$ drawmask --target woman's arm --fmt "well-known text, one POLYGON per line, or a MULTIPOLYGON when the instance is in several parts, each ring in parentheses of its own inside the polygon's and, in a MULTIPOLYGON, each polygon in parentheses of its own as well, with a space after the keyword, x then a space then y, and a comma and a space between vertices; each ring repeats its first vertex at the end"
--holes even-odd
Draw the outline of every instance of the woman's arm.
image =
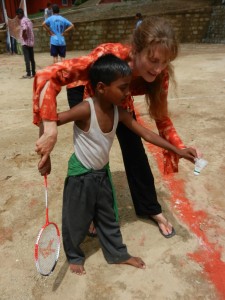
POLYGON ((57 140, 57 125, 56 123, 58 119, 57 112, 57 107, 56 98, 58 94, 61 90, 61 86, 65 85, 80 78, 86 79, 87 75, 87 69, 90 64, 91 60, 82 58, 80 59, 75 59, 52 65, 48 67, 41 71, 38 71, 35 77, 33 89, 33 115, 34 113, 33 123, 39 125, 43 120, 43 134, 39 138, 36 143, 36 152, 42 155, 42 157, 38 167, 39 169, 43 167, 46 162, 48 157, 54 146, 57 140), (81 65, 81 61, 86 62, 86 64, 81 65))
POLYGON ((104 54, 108 53, 112 53, 123 59, 127 57, 129 53, 129 48, 124 46, 120 44, 109 43, 107 44, 103 44, 94 49, 90 54, 77 58, 66 60, 62 62, 49 66, 44 69, 37 72, 35 78, 33 86, 33 106, 34 116, 33 123, 38 124, 42 119, 48 120, 57 121, 57 111, 56 98, 61 89, 62 86, 67 85, 77 81, 83 81, 84 86, 88 81, 88 77, 89 69, 92 63, 98 58, 104 54), (42 96, 42 101, 40 101, 40 96, 45 88, 45 90, 42 96), (46 90, 45 87, 46 83, 48 83, 48 87, 46 90))
POLYGON ((49 66, 44 69, 37 72, 34 80, 33 89, 33 124, 39 125, 45 119, 43 134, 36 143, 36 151, 43 155, 41 162, 41 165, 45 163, 47 157, 54 147, 57 139, 57 134, 56 123, 58 119, 57 112, 57 105, 56 98, 61 90, 61 86, 67 85, 79 80, 83 81, 84 85, 87 83, 89 69, 92 63, 99 57, 107 53, 117 53, 123 60, 127 57, 130 49, 120 44, 109 43, 111 44, 102 44, 96 48, 88 55, 68 60, 49 66))

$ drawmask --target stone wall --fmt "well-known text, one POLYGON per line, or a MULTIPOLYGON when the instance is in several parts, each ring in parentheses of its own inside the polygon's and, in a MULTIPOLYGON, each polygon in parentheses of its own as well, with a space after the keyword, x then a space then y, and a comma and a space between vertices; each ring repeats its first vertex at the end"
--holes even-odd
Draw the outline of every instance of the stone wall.
MULTIPOLYGON (((77 22, 75 25, 75 30, 67 34, 66 38, 67 46, 67 50, 90 50, 102 43, 111 42, 123 42, 121 43, 129 42, 131 36, 136 22, 133 17, 122 17, 120 18, 115 18, 104 20, 98 20, 86 22, 77 22)), ((197 10, 191 9, 180 12, 172 12, 165 14, 160 14, 169 20, 173 25, 181 43, 200 43, 204 41, 208 32, 212 11, 212 7, 208 7, 197 10)), ((34 24, 35 44, 34 52, 49 52, 49 42, 50 38, 45 30, 39 25, 34 24)), ((6 52, 6 31, 0 31, 0 53, 6 52)))
POLYGON ((211 15, 210 23, 207 31, 206 36, 203 40, 203 42, 212 43, 225 43, 225 5, 218 5, 213 7, 213 11, 211 15))
POLYGON ((2 54, 6 52, 6 31, 4 30, 0 30, 0 54, 2 54))
POLYGON ((180 42, 183 43, 201 43, 203 39, 206 35, 210 21, 210 19, 212 10, 210 7, 198 10, 188 10, 179 14, 173 13, 168 14, 164 17, 168 18, 171 23, 172 23, 177 35, 180 42))
MULTIPOLYGON (((110 42, 128 42, 131 36, 135 25, 135 21, 133 17, 129 17, 121 19, 117 18, 108 20, 99 20, 87 22, 79 22, 75 24, 75 29, 73 32, 69 32, 66 37, 67 47, 68 50, 88 50, 92 49, 101 43, 110 42)), ((211 12, 211 8, 206 8, 197 11, 193 10, 188 10, 181 13, 170 13, 163 16, 169 20, 173 25, 181 43, 201 43, 207 32, 209 24, 211 12)), ((34 27, 35 39, 36 43, 35 46, 35 52, 44 52, 49 51, 49 37, 45 30, 40 26, 34 27)))

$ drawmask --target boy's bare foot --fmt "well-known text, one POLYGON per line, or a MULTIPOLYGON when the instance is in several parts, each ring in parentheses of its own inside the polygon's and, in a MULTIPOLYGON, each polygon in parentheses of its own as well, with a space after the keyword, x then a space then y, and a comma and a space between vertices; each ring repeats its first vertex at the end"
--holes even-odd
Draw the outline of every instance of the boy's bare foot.
POLYGON ((158 226, 161 233, 164 237, 169 238, 175 235, 175 231, 173 227, 163 215, 162 213, 159 214, 150 216, 150 219, 154 221, 158 226))
POLYGON ((76 274, 78 275, 82 275, 86 274, 86 272, 83 265, 70 264, 70 266, 69 264, 70 270, 71 272, 76 274))
POLYGON ((137 268, 145 269, 146 267, 145 263, 144 262, 141 258, 137 257, 132 257, 127 260, 123 262, 119 263, 120 264, 127 264, 133 266, 137 268))

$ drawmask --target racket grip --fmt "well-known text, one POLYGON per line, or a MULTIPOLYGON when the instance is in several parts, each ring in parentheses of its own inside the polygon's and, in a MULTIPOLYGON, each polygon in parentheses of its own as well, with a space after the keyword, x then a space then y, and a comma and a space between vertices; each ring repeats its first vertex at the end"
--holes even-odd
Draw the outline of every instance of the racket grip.
POLYGON ((45 174, 44 177, 44 182, 46 189, 47 187, 47 174, 45 174))

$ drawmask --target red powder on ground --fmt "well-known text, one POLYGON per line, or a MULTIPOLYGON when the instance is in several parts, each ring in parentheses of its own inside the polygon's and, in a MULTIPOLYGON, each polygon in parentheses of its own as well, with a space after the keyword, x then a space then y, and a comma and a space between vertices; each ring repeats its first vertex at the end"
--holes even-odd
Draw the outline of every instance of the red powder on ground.
MULTIPOLYGON (((211 281, 220 295, 221 299, 225 299, 225 263, 221 259, 222 253, 224 249, 209 241, 205 231, 203 231, 200 225, 206 223, 208 228, 213 225, 208 224, 208 217, 206 212, 202 211, 198 211, 194 210, 193 206, 191 201, 185 197, 185 181, 176 179, 173 174, 169 175, 163 175, 163 164, 161 150, 157 147, 151 144, 145 143, 148 150, 152 154, 155 159, 165 184, 169 190, 171 195, 170 202, 172 207, 176 207, 176 210, 180 213, 176 216, 188 227, 190 232, 194 234, 199 240, 199 250, 194 253, 187 253, 187 256, 191 258, 201 266, 207 279, 211 281)), ((141 118, 137 110, 135 109, 136 114, 138 122, 145 127, 151 129, 149 125, 144 122, 141 118)), ((214 228, 214 229, 218 231, 218 228, 214 228)))

